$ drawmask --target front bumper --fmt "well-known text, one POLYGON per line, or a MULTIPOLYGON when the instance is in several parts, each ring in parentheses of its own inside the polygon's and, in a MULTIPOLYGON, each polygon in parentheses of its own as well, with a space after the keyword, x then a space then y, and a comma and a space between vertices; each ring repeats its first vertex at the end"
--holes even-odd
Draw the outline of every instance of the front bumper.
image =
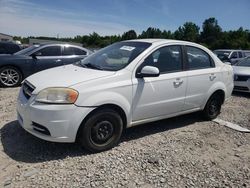
POLYGON ((79 107, 75 105, 63 105, 45 104, 39 103, 35 101, 35 96, 33 95, 27 100, 23 93, 21 88, 19 95, 17 103, 17 112, 18 120, 21 126, 28 132, 37 137, 48 141, 57 142, 75 142, 76 137, 78 129, 81 124, 83 120, 94 108, 79 107))
POLYGON ((234 81, 234 91, 247 92, 249 92, 250 94, 250 79, 246 80, 248 81, 234 81))

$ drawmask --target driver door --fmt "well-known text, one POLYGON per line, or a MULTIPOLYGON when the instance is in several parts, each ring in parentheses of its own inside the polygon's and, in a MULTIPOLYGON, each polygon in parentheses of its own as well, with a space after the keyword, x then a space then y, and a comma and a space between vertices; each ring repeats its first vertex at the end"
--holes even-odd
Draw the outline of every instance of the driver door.
POLYGON ((159 48, 150 55, 149 55, 138 69, 140 69, 145 66, 153 66, 158 68, 160 72, 160 76, 156 77, 133 78, 133 113, 132 122, 154 118, 159 118, 180 112, 184 106, 185 96, 187 84, 187 75, 185 71, 183 71, 183 65, 182 50, 181 46, 177 45, 167 46, 159 48))
POLYGON ((47 69, 63 65, 62 58, 62 50, 60 45, 56 45, 58 46, 48 46, 41 49, 40 49, 33 54, 34 68, 35 70, 33 71, 38 72, 47 69))

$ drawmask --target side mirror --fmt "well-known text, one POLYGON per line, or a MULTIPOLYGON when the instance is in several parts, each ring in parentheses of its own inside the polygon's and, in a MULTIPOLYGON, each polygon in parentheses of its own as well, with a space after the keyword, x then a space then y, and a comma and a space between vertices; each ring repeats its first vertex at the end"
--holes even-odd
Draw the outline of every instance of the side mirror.
POLYGON ((35 53, 31 54, 31 56, 33 59, 37 59, 37 56, 41 56, 43 54, 40 52, 33 52, 35 53))
POLYGON ((150 77, 158 77, 160 74, 160 72, 158 68, 153 66, 146 66, 142 68, 141 71, 137 72, 136 75, 137 78, 150 77))

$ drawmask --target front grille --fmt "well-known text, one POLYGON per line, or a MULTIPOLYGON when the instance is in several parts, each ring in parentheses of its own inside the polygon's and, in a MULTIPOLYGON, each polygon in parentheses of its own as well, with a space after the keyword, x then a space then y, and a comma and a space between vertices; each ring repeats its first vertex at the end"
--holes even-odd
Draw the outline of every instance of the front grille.
POLYGON ((22 86, 23 93, 28 100, 31 96, 32 94, 32 93, 35 89, 35 87, 31 84, 29 82, 25 81, 22 86))
POLYGON ((37 123, 33 122, 32 121, 33 130, 34 130, 43 134, 51 136, 49 135, 51 135, 48 129, 45 127, 37 123))
POLYGON ((234 86, 234 90, 248 91, 249 91, 248 87, 240 86, 234 86))
POLYGON ((234 78, 235 81, 248 81, 246 80, 250 79, 250 76, 248 75, 235 75, 234 78))

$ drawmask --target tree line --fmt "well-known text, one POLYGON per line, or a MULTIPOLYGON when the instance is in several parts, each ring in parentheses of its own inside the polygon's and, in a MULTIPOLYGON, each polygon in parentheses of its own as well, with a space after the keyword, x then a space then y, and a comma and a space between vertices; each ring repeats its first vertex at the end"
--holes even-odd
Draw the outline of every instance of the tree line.
POLYGON ((163 31, 158 28, 149 27, 148 29, 139 34, 136 33, 135 30, 130 30, 120 35, 100 36, 98 33, 94 32, 88 35, 78 35, 72 38, 64 38, 42 37, 14 37, 14 40, 19 40, 23 43, 28 43, 28 38, 33 38, 51 40, 55 40, 67 42, 73 42, 80 43, 86 47, 97 48, 101 48, 118 41, 134 39, 153 38, 175 39, 189 41, 199 43, 213 50, 221 48, 226 49, 250 49, 250 31, 241 27, 237 30, 223 31, 219 25, 217 19, 211 17, 204 21, 201 28, 193 22, 186 22, 175 31, 173 32, 169 30, 163 30, 163 31))

